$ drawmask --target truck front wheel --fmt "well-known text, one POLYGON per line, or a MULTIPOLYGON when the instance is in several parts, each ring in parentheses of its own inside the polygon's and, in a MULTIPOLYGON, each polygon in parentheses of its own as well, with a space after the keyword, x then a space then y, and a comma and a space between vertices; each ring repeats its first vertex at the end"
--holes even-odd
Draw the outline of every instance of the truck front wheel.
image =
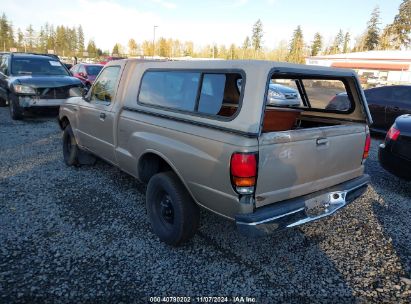
POLYGON ((19 104, 17 96, 16 98, 13 98, 13 95, 9 95, 8 101, 9 105, 10 115, 13 120, 19 120, 23 119, 23 111, 19 104))
POLYGON ((177 176, 172 172, 162 172, 153 176, 148 183, 146 195, 146 205, 147 211, 153 231, 159 237, 161 241, 173 246, 177 246, 191 238, 195 233, 198 227, 199 219, 199 208, 195 203, 177 176))
POLYGON ((70 125, 67 125, 64 130, 63 133, 63 154, 65 163, 69 166, 73 166, 78 165, 78 161, 79 149, 76 142, 72 129, 70 125))

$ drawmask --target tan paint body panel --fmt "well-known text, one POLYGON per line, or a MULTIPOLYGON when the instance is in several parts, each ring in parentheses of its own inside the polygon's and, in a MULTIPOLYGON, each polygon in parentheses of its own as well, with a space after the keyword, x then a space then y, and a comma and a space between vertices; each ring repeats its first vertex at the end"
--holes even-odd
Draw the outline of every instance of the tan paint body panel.
MULTIPOLYGON (((121 76, 114 102, 105 109, 110 118, 104 126, 98 122, 84 122, 86 109, 90 105, 80 97, 70 98, 60 109, 60 120, 64 117, 69 119, 79 145, 114 164, 126 172, 138 178, 138 162, 145 153, 153 153, 159 155, 173 168, 197 203, 225 217, 232 218, 239 213, 250 213, 257 207, 305 194, 337 184, 362 174, 364 168, 361 164, 365 135, 365 119, 371 120, 367 106, 362 106, 363 92, 357 92, 355 87, 356 79, 355 73, 349 70, 340 70, 264 61, 219 61, 153 62, 137 60, 120 60, 111 62, 105 66, 121 65, 121 76), (353 79, 351 84, 357 108, 348 118, 364 123, 261 134, 261 119, 265 105, 264 102, 269 72, 277 68, 281 68, 318 74, 343 73, 353 79), (144 72, 149 69, 220 70, 233 70, 242 72, 245 76, 245 86, 241 108, 237 116, 229 121, 147 106, 137 103, 140 82, 144 72), (259 173, 257 184, 255 205, 241 203, 231 184, 229 167, 231 155, 235 152, 259 152, 259 173), (313 146, 317 137, 327 137, 330 141, 329 145, 323 149, 313 146), (86 128, 94 130, 85 132, 82 128, 88 124, 92 124, 86 128), (347 154, 346 145, 351 145, 347 154)), ((310 112, 310 116, 315 116, 339 119, 348 117, 341 114, 310 112)))
POLYGON ((257 182, 256 199, 256 206, 260 207, 275 202, 280 201, 318 191, 322 189, 336 185, 359 176, 363 174, 364 169, 361 163, 362 159, 366 133, 365 125, 360 124, 350 125, 315 128, 263 134, 260 138, 259 159, 259 174, 257 182), (327 143, 323 145, 316 144, 318 139, 322 140, 326 139, 327 143))

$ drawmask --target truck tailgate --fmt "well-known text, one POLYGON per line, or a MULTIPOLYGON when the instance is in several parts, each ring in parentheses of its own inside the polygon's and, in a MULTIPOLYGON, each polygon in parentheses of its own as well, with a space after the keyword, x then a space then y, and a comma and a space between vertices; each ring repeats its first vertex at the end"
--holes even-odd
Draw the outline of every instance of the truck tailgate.
POLYGON ((354 124, 352 125, 342 125, 268 133, 263 133, 259 139, 259 156, 258 175, 256 191, 256 208, 269 204, 303 195, 329 187, 357 177, 363 174, 362 160, 366 135, 366 127, 362 124, 354 124))

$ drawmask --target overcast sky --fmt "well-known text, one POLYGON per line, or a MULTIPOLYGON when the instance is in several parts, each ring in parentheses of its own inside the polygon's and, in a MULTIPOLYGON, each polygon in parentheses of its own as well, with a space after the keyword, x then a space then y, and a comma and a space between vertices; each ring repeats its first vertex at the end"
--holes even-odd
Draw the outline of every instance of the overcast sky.
POLYGON ((380 5, 382 26, 391 22, 398 11, 401 0, 256 0, 200 0, 194 1, 172 0, 41 0, 34 1, 13 0, 2 0, 0 8, 13 23, 14 27, 25 29, 30 23, 37 29, 47 22, 56 25, 76 26, 82 24, 86 40, 93 38, 98 46, 104 50, 111 50, 116 41, 125 46, 130 38, 134 38, 138 43, 153 39, 153 26, 157 24, 156 37, 162 37, 193 41, 197 46, 215 43, 228 45, 234 43, 241 45, 247 35, 251 34, 252 25, 260 18, 263 22, 264 36, 264 47, 273 48, 282 40, 288 40, 297 26, 301 25, 306 42, 312 41, 314 33, 318 31, 324 36, 326 44, 341 29, 351 32, 354 37, 364 31, 371 12, 375 6, 380 5))

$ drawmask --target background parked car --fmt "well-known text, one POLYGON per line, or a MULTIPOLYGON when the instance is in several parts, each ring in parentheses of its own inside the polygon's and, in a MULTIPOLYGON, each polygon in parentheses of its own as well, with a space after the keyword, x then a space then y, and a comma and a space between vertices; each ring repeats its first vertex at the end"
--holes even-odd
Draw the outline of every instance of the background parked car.
POLYGON ((111 56, 107 57, 102 61, 99 63, 104 65, 111 61, 116 60, 127 59, 124 57, 116 57, 111 56))
POLYGON ((267 104, 269 105, 282 106, 299 106, 301 103, 301 99, 299 94, 297 90, 287 86, 279 84, 270 83, 269 85, 269 89, 267 99, 267 104))
POLYGON ((351 105, 350 106, 350 101, 346 92, 342 92, 337 94, 332 98, 328 104, 325 109, 328 110, 344 111, 348 111, 350 109, 351 105))
POLYGON ((69 96, 70 89, 76 87, 76 88, 83 87, 81 81, 76 78, 71 76, 67 68, 59 60, 57 56, 53 55, 47 55, 23 53, 0 53, 0 99, 3 101, 3 105, 9 105, 12 119, 22 119, 27 112, 35 112, 48 110, 57 113, 59 107, 69 96))
POLYGON ((398 116, 405 114, 411 114, 411 85, 398 85, 394 86, 388 86, 380 87, 364 90, 365 95, 374 121, 371 127, 374 131, 380 131, 384 132, 388 130, 395 121, 398 116))
POLYGON ((411 115, 402 115, 396 119, 393 125, 387 133, 385 141, 379 148, 379 160, 383 168, 397 176, 411 181, 411 115))
MULTIPOLYGON (((371 127, 373 131, 381 132, 385 133, 391 126, 397 117, 404 114, 411 114, 411 85, 398 85, 394 86, 388 86, 380 87, 364 90, 368 105, 373 119, 373 123, 371 127)), ((339 110, 343 111, 349 109, 350 105, 350 102, 346 93, 339 93, 329 103, 326 108, 330 110, 339 110)))
POLYGON ((75 77, 81 80, 86 86, 90 87, 103 67, 105 65, 99 64, 87 64, 81 63, 72 67, 70 70, 74 77, 75 77))

